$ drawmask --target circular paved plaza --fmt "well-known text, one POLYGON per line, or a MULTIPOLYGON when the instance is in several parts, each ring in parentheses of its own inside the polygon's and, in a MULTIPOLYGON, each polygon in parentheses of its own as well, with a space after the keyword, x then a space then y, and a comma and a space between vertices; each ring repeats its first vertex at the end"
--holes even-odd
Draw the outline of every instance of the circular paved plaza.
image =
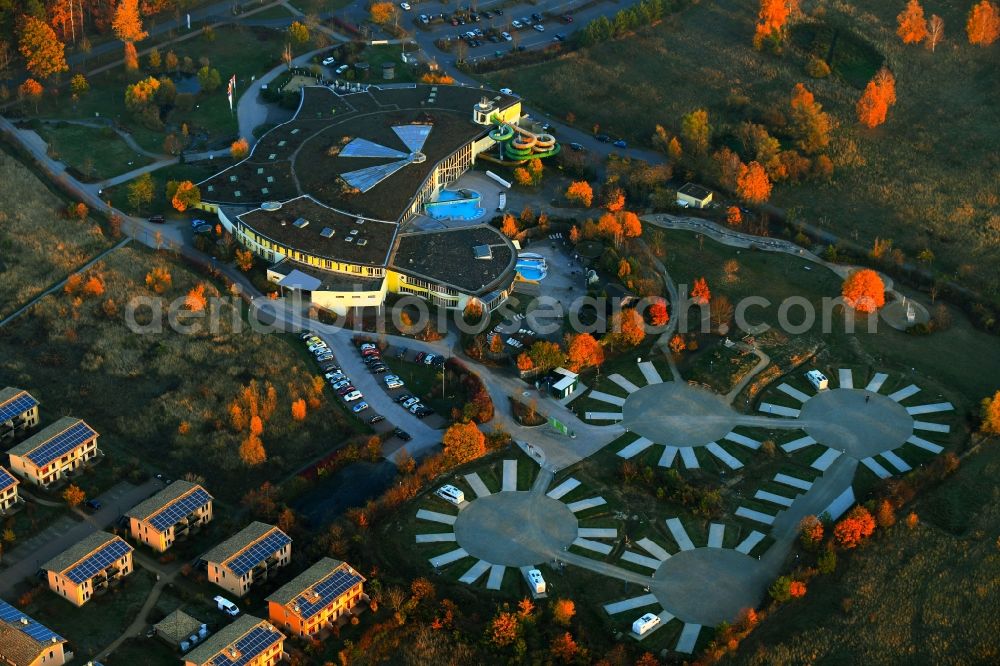
POLYGON ((680 447, 704 446, 728 434, 734 427, 736 414, 722 397, 710 391, 692 386, 682 382, 666 382, 647 386, 629 395, 622 409, 623 415, 622 424, 631 431, 659 444, 680 447))
POLYGON ((902 405, 886 396, 862 389, 833 389, 821 392, 808 400, 803 406, 799 417, 803 423, 803 429, 812 437, 822 444, 841 451, 856 459, 866 458, 901 446, 913 433, 913 419, 902 405))
POLYGON ((692 550, 678 552, 662 563, 654 575, 651 589, 664 609, 687 622, 711 626, 735 620, 742 609, 756 607, 763 597, 769 582, 769 573, 759 560, 734 550, 710 548, 697 548, 692 550))
POLYGON ((577 520, 573 513, 560 501, 526 492, 502 492, 475 500, 459 513, 454 526, 457 543, 472 556, 491 563, 517 567, 536 564, 546 561, 572 543, 577 536, 577 520))

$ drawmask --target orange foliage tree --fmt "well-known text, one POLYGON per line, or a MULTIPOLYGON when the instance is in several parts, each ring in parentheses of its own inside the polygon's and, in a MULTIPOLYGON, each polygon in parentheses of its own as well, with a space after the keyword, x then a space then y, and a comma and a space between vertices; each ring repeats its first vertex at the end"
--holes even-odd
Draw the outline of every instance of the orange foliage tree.
POLYGON ((486 454, 485 437, 474 422, 467 423, 455 423, 446 430, 442 438, 445 456, 455 464, 462 464, 476 459, 486 454))
POLYGON ((392 20, 396 14, 396 8, 392 2, 375 2, 370 6, 369 11, 372 22, 379 24, 385 24, 392 20))
POLYGON ((534 185, 532 176, 526 168, 522 167, 517 167, 513 172, 514 182, 518 185, 525 187, 534 185))
POLYGON ((726 221, 729 226, 739 226, 742 222, 742 214, 740 210, 737 206, 729 206, 726 211, 726 221))
POLYGON ((847 305, 860 312, 871 313, 882 307, 885 303, 885 286, 878 273, 870 269, 860 269, 851 273, 843 283, 842 295, 847 305))
POLYGON ((814 515, 810 515, 803 518, 800 522, 800 540, 804 547, 811 549, 815 547, 822 541, 824 533, 823 523, 814 515))
POLYGON ((903 10, 897 17, 897 33, 904 43, 918 43, 923 41, 927 37, 928 31, 923 9, 918 0, 909 0, 906 6, 903 10))
POLYGON ((421 82, 430 84, 451 85, 455 83, 455 79, 451 76, 443 72, 427 72, 421 76, 421 82))
POLYGON ((565 632, 555 637, 550 646, 550 651, 553 657, 566 663, 573 661, 579 651, 579 647, 569 632, 565 632))
POLYGON ((690 293, 690 297, 693 303, 699 305, 703 305, 709 303, 711 299, 711 292, 706 280, 703 276, 695 280, 690 293))
POLYGON ((296 421, 304 421, 307 414, 307 408, 306 401, 300 398, 292 402, 291 407, 291 412, 292 418, 296 421))
POLYGON ((884 499, 879 502, 876 511, 875 520, 879 527, 887 528, 895 524, 896 520, 894 507, 888 499, 884 499))
POLYGON ((766 39, 775 39, 780 41, 783 37, 784 31, 790 17, 798 8, 798 0, 761 0, 754 38, 754 44, 758 49, 766 39))
POLYGON ((833 535, 836 543, 843 548, 853 549, 873 533, 875 528, 875 521, 867 509, 860 505, 855 507, 839 522, 834 526, 833 535))
POLYGON ((625 194, 623 190, 616 186, 606 187, 602 194, 602 206, 608 211, 614 213, 622 210, 626 203, 625 194))
POLYGON ((896 101, 895 80, 891 72, 885 68, 881 68, 867 85, 865 90, 856 105, 857 114, 860 122, 869 128, 873 128, 885 122, 888 110, 896 101))
POLYGON ((246 466, 253 467, 264 463, 267 459, 266 451, 260 438, 257 435, 251 434, 241 442, 239 453, 241 459, 246 466))
POLYGON ((235 252, 235 263, 240 270, 244 272, 249 272, 253 266, 253 253, 249 250, 243 250, 237 249, 235 252))
POLYGON ((996 5, 988 0, 984 0, 973 6, 970 11, 966 26, 969 43, 975 45, 988 46, 997 40, 1000 35, 1000 11, 996 5))
POLYGON ((115 34, 124 44, 124 57, 126 69, 132 71, 138 69, 138 58, 135 43, 144 40, 148 33, 143 29, 138 0, 121 0, 116 9, 112 22, 112 28, 115 34))
POLYGON ((517 221, 511 214, 505 214, 502 219, 501 228, 501 233, 502 233, 509 238, 514 238, 519 232, 517 221))
POLYGON ((624 235, 633 239, 642 235, 642 225, 640 219, 635 213, 628 211, 624 211, 618 214, 620 224, 624 235))
POLYGON ((575 181, 568 186, 564 196, 568 202, 589 208, 592 204, 593 198, 593 191, 591 185, 586 181, 575 181))
POLYGON ((237 160, 246 157, 249 152, 249 146, 248 141, 244 138, 239 138, 231 144, 230 151, 232 157, 237 160))
POLYGON ((491 642, 498 647, 504 647, 513 644, 518 638, 520 634, 520 624, 519 619, 516 614, 506 611, 500 611, 491 621, 489 633, 491 642))
POLYGON ((86 495, 84 491, 74 484, 70 484, 62 493, 62 497, 69 507, 77 507, 86 500, 86 495))
POLYGON ((37 107, 38 103, 41 99, 44 90, 42 85, 33 78, 27 78, 18 88, 18 95, 19 99, 32 102, 35 106, 37 114, 37 107))
POLYGON ((179 182, 172 181, 168 182, 166 191, 171 200, 171 204, 175 210, 182 212, 199 204, 201 200, 201 196, 199 188, 192 181, 186 180, 179 182))
POLYGON ((534 368, 534 364, 527 352, 523 352, 518 355, 516 362, 518 370, 522 372, 526 372, 534 368))
POLYGON ((564 626, 568 626, 576 612, 575 609, 575 603, 569 599, 559 599, 553 604, 552 611, 553 621, 557 624, 564 626))
POLYGON ((805 583, 801 581, 792 581, 789 586, 788 590, 789 594, 792 598, 799 598, 805 596, 807 589, 807 587, 805 583))
POLYGON ((768 200, 772 189, 772 184, 764 167, 755 160, 746 165, 741 165, 737 181, 736 193, 742 199, 750 203, 759 204, 768 200))
POLYGON ((659 298, 651 304, 648 311, 649 313, 650 323, 654 326, 658 327, 666 325, 669 321, 669 314, 666 301, 663 298, 659 298))
POLYGON ((32 16, 24 16, 19 44, 19 51, 25 59, 25 67, 32 76, 44 79, 60 72, 69 70, 65 55, 65 46, 57 37, 54 31, 47 23, 32 16))
POLYGON ((629 308, 617 312, 612 316, 611 329, 614 342, 619 343, 625 347, 635 347, 644 340, 646 333, 642 316, 634 309, 629 308))
POLYGON ((172 286, 172 277, 168 269, 161 267, 154 267, 145 277, 146 286, 158 294, 162 294, 172 286))
POLYGON ((82 289, 82 293, 87 296, 94 296, 94 297, 103 295, 105 288, 104 283, 100 277, 92 274, 84 283, 82 289))
POLYGON ((688 347, 683 337, 679 334, 675 334, 671 339, 669 343, 669 348, 673 353, 677 354, 683 351, 688 347))
POLYGON ((185 297, 185 306, 190 310, 194 312, 203 311, 207 305, 207 298, 205 294, 205 284, 199 284, 191 289, 185 297))
POLYGON ((604 350, 596 339, 590 333, 581 333, 570 337, 567 346, 567 361, 571 370, 578 371, 583 368, 601 365, 604 361, 604 350))
POLYGON ((983 433, 990 434, 1000 434, 1000 391, 998 391, 990 398, 984 398, 982 402, 982 422, 980 429, 983 433))

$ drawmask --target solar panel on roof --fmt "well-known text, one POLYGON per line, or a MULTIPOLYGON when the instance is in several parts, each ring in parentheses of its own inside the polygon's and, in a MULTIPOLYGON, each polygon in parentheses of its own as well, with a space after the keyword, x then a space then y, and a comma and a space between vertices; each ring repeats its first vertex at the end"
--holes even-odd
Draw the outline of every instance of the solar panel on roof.
POLYGON ((282 532, 274 531, 263 539, 254 544, 244 552, 233 558, 228 563, 229 568, 236 574, 240 576, 246 573, 291 542, 290 538, 282 532))
POLYGON ((46 443, 27 454, 26 457, 34 464, 39 467, 44 466, 75 448, 92 437, 98 434, 81 420, 71 427, 54 437, 46 443))
POLYGON ((11 486, 16 480, 13 476, 4 469, 0 467, 0 491, 4 490, 11 486))
POLYGON ((228 648, 208 662, 211 666, 244 666, 254 659, 280 639, 280 634, 269 627, 257 626, 235 642, 232 648, 228 648), (235 657, 230 650, 235 647, 235 657))
POLYGON ((298 606, 298 613, 304 620, 308 619, 363 579, 355 571, 341 569, 336 571, 328 578, 315 585, 308 591, 299 596, 294 603, 298 606), (315 597, 309 592, 315 592, 315 597))
POLYGON ((153 527, 161 532, 174 525, 180 520, 199 508, 206 505, 211 500, 211 496, 201 488, 197 488, 192 492, 163 508, 148 521, 153 527))
POLYGON ((5 422, 27 411, 39 403, 30 394, 22 393, 6 403, 0 406, 0 422, 5 422))
POLYGON ((28 636, 41 643, 49 643, 54 638, 58 641, 66 640, 47 627, 41 624, 4 601, 0 599, 0 621, 6 623, 22 632, 28 636))
POLYGON ((120 539, 115 539, 104 546, 68 571, 64 575, 71 581, 78 584, 90 579, 127 553, 133 548, 120 539))

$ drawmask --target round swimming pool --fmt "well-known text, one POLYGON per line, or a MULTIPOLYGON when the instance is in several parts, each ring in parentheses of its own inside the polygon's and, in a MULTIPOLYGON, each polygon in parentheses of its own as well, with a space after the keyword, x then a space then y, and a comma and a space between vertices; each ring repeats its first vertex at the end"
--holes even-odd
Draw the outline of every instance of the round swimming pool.
POLYGON ((515 268, 517 273, 523 280, 536 282, 544 279, 547 275, 547 264, 545 258, 540 255, 532 253, 524 253, 518 255, 515 268))
POLYGON ((448 190, 442 190, 437 199, 424 205, 425 213, 434 219, 443 220, 453 219, 464 220, 475 220, 484 215, 485 211, 480 205, 481 196, 476 192, 469 190, 452 191, 448 190))

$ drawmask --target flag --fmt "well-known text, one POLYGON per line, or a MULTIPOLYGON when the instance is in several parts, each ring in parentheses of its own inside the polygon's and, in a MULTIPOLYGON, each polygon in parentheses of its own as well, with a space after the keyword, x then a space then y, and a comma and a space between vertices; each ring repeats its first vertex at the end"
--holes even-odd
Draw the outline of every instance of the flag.
POLYGON ((236 83, 236 75, 233 75, 229 81, 227 91, 227 96, 229 101, 231 112, 233 109, 233 104, 234 94, 236 83))

